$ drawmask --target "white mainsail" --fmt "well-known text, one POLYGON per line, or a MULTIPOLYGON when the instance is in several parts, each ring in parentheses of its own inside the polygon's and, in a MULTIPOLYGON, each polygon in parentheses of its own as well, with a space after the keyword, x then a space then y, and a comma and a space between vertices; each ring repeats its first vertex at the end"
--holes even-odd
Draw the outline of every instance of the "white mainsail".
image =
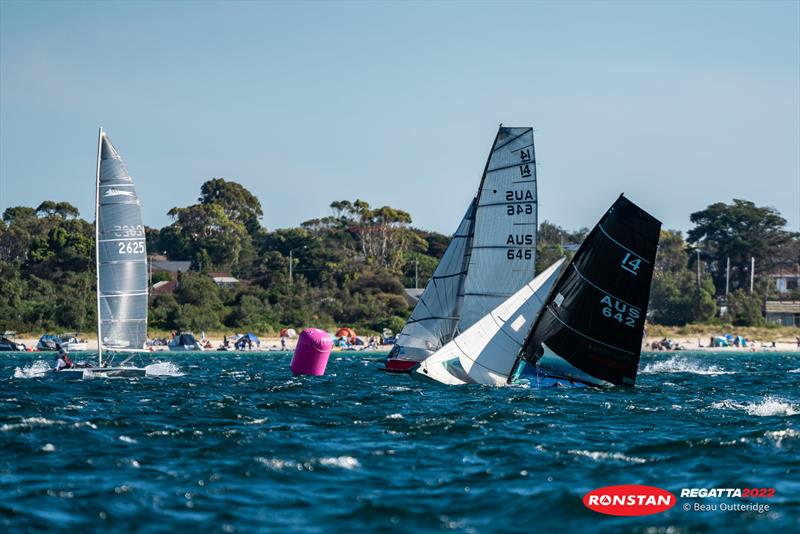
POLYGON ((473 199, 411 315, 401 331, 398 335, 392 357, 416 361, 421 361, 432 354, 452 339, 458 321, 464 281, 469 254, 474 219, 475 203, 473 199))
POLYGON ((145 233, 140 204, 133 182, 121 157, 104 131, 100 129, 98 148, 96 183, 96 243, 98 340, 99 358, 101 367, 103 350, 122 351, 140 351, 145 347, 147 331, 148 291, 145 233))
POLYGON ((423 361, 526 284, 534 275, 537 222, 537 201, 535 159, 532 128, 507 128, 500 125, 481 180, 481 185, 411 316, 398 337, 389 358, 423 361))
POLYGON ((464 284, 464 297, 457 331, 463 332, 524 286, 535 276, 537 229, 537 190, 533 128, 510 128, 501 126, 494 142, 479 188, 470 260, 464 284))
POLYGON ((564 261, 563 257, 497 307, 423 362, 416 371, 424 376, 449 385, 472 383, 500 386, 505 385, 523 345, 552 288, 556 282, 564 261))

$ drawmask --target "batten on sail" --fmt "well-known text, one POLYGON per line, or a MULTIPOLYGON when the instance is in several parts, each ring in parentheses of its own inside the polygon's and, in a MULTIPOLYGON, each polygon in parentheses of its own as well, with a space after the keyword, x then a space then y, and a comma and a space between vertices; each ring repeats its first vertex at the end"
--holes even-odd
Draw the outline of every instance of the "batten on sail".
POLYGON ((101 128, 99 138, 96 189, 96 255, 97 277, 98 335, 101 366, 103 350, 124 351, 135 351, 144 349, 147 333, 148 284, 147 279, 147 259, 144 228, 140 204, 133 182, 122 159, 106 133, 101 128))
POLYGON ((661 223, 649 214, 621 195, 587 237, 554 288, 552 297, 538 318, 524 346, 524 360, 536 365, 537 373, 577 380, 595 385, 599 381, 615 384, 633 385, 636 379, 653 270, 661 223), (592 380, 585 379, 580 373, 588 374, 592 380))
POLYGON ((510 128, 501 126, 494 141, 482 178, 477 199, 474 234, 468 272, 464 282, 464 299, 457 329, 463 332, 503 302, 532 279, 535 272, 537 229, 537 188, 533 128, 510 128))
POLYGON ((492 311, 455 338, 436 353, 422 363, 416 372, 428 378, 450 385, 473 383, 501 386, 505 385, 525 340, 557 279, 564 260, 560 259, 492 311))

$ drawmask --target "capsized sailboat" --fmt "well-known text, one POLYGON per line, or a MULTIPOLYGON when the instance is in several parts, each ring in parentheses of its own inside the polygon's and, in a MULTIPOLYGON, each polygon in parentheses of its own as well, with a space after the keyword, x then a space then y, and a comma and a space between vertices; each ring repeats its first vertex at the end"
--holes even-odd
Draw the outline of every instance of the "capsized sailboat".
POLYGON ((450 385, 473 383, 500 386, 505 385, 534 321, 540 312, 558 277, 564 262, 563 258, 556 262, 492 311, 421 363, 415 371, 415 376, 420 376, 450 385))
POLYGON ((563 259, 539 275, 533 281, 434 355, 422 362, 413 375, 452 385, 472 383, 501 386, 520 381, 539 387, 572 385, 577 386, 634 385, 637 370, 653 268, 661 223, 621 195, 588 236, 566 268, 561 270, 563 259))
POLYGON ((147 260, 144 228, 140 204, 132 178, 118 152, 102 128, 99 132, 96 178, 96 215, 95 219, 97 307, 98 366, 92 367, 64 369, 53 374, 64 377, 79 378, 94 376, 144 376, 147 369, 125 365, 136 353, 144 351, 147 332, 148 294, 147 260), (117 366, 112 365, 114 353, 127 354, 127 359, 117 366))
POLYGON ((407 372, 451 341, 459 332, 463 332, 528 283, 534 275, 537 225, 537 189, 533 129, 529 127, 505 127, 501 125, 494 140, 478 189, 441 260, 408 321, 400 333, 386 363, 386 371, 407 372))
POLYGON ((591 386, 634 385, 639 364, 643 333, 661 224, 658 220, 626 198, 621 194, 584 241, 554 288, 549 301, 537 319, 528 337, 509 381, 527 380, 530 385, 586 385, 591 386))

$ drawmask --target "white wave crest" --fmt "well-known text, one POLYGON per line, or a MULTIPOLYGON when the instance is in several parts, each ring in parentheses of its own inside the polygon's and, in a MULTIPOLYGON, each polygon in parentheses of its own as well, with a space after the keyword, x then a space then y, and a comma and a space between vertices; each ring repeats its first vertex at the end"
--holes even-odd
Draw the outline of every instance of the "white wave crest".
POLYGON ((134 439, 130 437, 124 435, 120 435, 118 439, 123 442, 128 443, 134 444, 138 442, 134 439))
POLYGON ((800 368, 796 369, 793 369, 788 371, 788 373, 800 373, 800 368))
POLYGON ((31 428, 34 426, 44 426, 65 424, 61 421, 50 420, 42 417, 32 417, 23 419, 18 423, 0 425, 0 431, 6 431, 24 428, 31 428))
POLYGON ((14 373, 13 378, 40 378, 52 369, 52 366, 46 361, 42 360, 38 360, 22 368, 16 366, 14 373))
POLYGON ((147 376, 184 376, 179 367, 175 364, 171 362, 156 362, 145 367, 147 376))
POLYGON ((568 453, 578 456, 582 456, 590 458, 595 461, 608 460, 614 460, 637 464, 646 463, 647 460, 643 458, 627 456, 618 452, 611 453, 611 452, 579 450, 569 450, 568 453))
POLYGON ((705 366, 696 361, 692 361, 681 357, 673 357, 668 360, 655 362, 646 365, 639 373, 643 374, 672 373, 688 373, 704 375, 711 375, 734 374, 734 371, 727 371, 720 367, 713 365, 705 366))
POLYGON ((386 416, 387 419, 404 419, 403 415, 400 413, 394 413, 386 416))
POLYGON ((338 457, 328 457, 322 458, 318 461, 321 465, 344 468, 350 470, 361 466, 360 462, 356 458, 349 456, 340 456, 338 457))
POLYGON ((782 399, 771 397, 766 397, 762 401, 744 404, 735 402, 731 400, 726 400, 713 403, 710 407, 714 409, 743 410, 749 415, 764 417, 775 416, 791 416, 800 414, 800 407, 792 404, 782 399))

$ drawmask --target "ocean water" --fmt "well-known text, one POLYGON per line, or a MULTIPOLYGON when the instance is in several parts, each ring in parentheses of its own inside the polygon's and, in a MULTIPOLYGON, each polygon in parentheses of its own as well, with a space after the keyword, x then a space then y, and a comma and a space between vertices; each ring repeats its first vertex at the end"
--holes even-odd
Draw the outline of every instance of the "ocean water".
POLYGON ((201 353, 159 353, 148 356, 151 376, 135 379, 55 380, 37 373, 51 363, 41 355, 4 353, 0 365, 0 531, 259 532, 502 532, 561 531, 638 532, 799 531, 800 513, 800 353, 664 353, 643 355, 637 388, 613 390, 445 387, 376 372, 376 364, 362 361, 363 353, 333 353, 326 377, 291 377, 289 353, 201 353), (611 517, 585 509, 581 497, 591 489, 618 484, 646 484, 666 489, 678 496, 678 505, 664 513, 639 517, 611 517), (751 500, 680 498, 682 488, 775 488, 775 497, 751 500), (769 505, 769 511, 683 511, 694 504, 759 503, 769 505))

